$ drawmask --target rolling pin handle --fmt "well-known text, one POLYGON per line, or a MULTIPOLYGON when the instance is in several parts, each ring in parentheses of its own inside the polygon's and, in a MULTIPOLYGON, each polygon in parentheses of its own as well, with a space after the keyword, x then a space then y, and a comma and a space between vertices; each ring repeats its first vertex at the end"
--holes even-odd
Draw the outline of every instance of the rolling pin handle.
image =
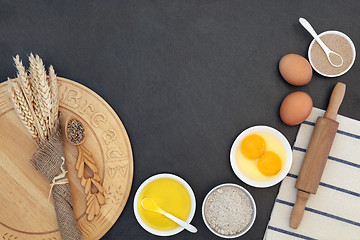
POLYGON ((346 86, 346 85, 340 82, 338 82, 335 86, 332 92, 328 106, 328 107, 325 113, 324 117, 334 120, 336 120, 338 110, 343 100, 345 94, 346 86))
POLYGON ((307 202, 310 195, 310 193, 299 190, 298 189, 296 201, 294 205, 291 213, 290 218, 289 226, 294 229, 297 229, 300 224, 303 217, 306 203, 307 202))

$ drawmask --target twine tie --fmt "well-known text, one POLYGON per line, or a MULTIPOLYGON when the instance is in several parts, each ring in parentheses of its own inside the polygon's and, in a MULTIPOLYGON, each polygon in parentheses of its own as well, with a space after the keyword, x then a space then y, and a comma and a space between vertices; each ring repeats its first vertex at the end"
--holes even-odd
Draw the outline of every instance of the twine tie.
POLYGON ((60 185, 69 183, 68 178, 66 178, 66 173, 69 171, 65 171, 65 169, 63 167, 65 163, 65 158, 63 157, 61 157, 62 161, 62 163, 60 167, 62 172, 58 175, 54 177, 51 184, 50 185, 50 189, 48 197, 48 202, 50 199, 50 195, 51 197, 52 190, 55 185, 60 185))

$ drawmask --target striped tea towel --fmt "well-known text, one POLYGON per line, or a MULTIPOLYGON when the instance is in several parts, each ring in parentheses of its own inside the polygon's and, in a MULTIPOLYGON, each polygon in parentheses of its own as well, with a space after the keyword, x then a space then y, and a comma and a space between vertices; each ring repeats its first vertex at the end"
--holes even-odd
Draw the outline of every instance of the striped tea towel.
POLYGON ((298 229, 296 230, 289 227, 289 217, 296 198, 297 189, 295 187, 296 180, 318 115, 323 117, 324 111, 314 107, 309 117, 301 124, 293 149, 293 162, 289 173, 282 183, 272 211, 271 217, 264 236, 264 240, 320 239, 323 240, 360 240, 360 122, 349 118, 338 115, 337 120, 339 123, 339 127, 331 149, 316 196, 311 194, 307 203, 303 219, 298 229))

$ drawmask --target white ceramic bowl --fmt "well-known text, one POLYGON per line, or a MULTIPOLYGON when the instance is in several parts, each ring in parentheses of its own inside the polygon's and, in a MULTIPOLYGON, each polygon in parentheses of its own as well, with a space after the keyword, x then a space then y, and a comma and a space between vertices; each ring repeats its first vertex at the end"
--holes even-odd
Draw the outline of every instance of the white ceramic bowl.
POLYGON ((195 196, 192 189, 191 188, 187 182, 181 178, 175 175, 166 173, 161 173, 163 174, 158 174, 151 177, 146 180, 141 184, 136 193, 134 198, 133 207, 135 216, 139 224, 147 231, 155 235, 160 236, 169 236, 174 235, 184 230, 184 228, 180 226, 174 229, 167 231, 162 231, 155 229, 152 228, 146 224, 144 222, 141 218, 139 213, 137 204, 141 193, 145 186, 149 184, 151 182, 158 179, 163 178, 170 178, 175 180, 181 183, 187 190, 189 194, 191 202, 191 207, 189 215, 187 219, 186 218, 186 222, 190 223, 192 220, 194 216, 196 207, 196 203, 195 196))
POLYGON ((353 54, 353 58, 351 63, 347 69, 340 73, 339 74, 331 75, 326 74, 319 71, 313 64, 311 56, 311 49, 316 40, 314 38, 310 44, 308 51, 308 58, 311 65, 314 70, 321 75, 325 76, 326 77, 336 77, 340 76, 344 74, 353 66, 356 56, 356 52, 355 47, 352 41, 348 36, 341 32, 337 31, 326 31, 318 35, 320 37, 324 35, 331 34, 335 34, 343 37, 350 43, 352 50, 353 54))
POLYGON ((254 200, 251 194, 244 188, 239 185, 231 183, 224 183, 226 184, 222 184, 215 187, 211 190, 209 192, 204 199, 202 206, 202 214, 203 220, 205 224, 211 232, 220 237, 225 238, 236 238, 241 236, 245 234, 252 226, 255 220, 256 216, 256 205, 254 200), (247 227, 240 232, 240 233, 233 235, 223 235, 217 232, 213 229, 211 227, 208 223, 205 216, 205 204, 210 194, 216 190, 221 187, 226 187, 224 186, 235 187, 239 189, 245 193, 249 198, 253 209, 253 213, 252 218, 247 227))
POLYGON ((260 188, 264 188, 272 186, 278 183, 285 178, 289 171, 291 167, 292 163, 292 152, 291 147, 288 141, 282 133, 275 129, 271 127, 265 126, 254 126, 245 130, 240 134, 238 136, 235 140, 231 148, 230 155, 230 160, 231 166, 234 172, 240 180, 251 186, 260 188), (282 143, 285 148, 287 157, 285 162, 286 162, 285 168, 282 171, 277 177, 271 180, 267 181, 256 181, 245 176, 239 169, 237 165, 236 160, 235 154, 238 147, 240 143, 244 138, 250 134, 255 132, 267 132, 272 134, 276 136, 282 143))

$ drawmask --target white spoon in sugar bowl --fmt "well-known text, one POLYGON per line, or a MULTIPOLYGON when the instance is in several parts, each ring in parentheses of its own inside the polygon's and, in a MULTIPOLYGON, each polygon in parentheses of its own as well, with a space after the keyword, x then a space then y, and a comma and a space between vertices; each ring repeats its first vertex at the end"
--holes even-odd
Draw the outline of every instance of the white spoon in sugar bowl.
POLYGON ((322 41, 313 28, 307 20, 303 18, 299 18, 299 21, 304 28, 308 31, 319 44, 324 51, 326 55, 328 60, 332 66, 337 67, 341 67, 343 64, 343 58, 337 53, 328 48, 323 41, 322 41), (330 53, 338 57, 341 62, 342 63, 338 64, 333 63, 330 57, 330 53))

